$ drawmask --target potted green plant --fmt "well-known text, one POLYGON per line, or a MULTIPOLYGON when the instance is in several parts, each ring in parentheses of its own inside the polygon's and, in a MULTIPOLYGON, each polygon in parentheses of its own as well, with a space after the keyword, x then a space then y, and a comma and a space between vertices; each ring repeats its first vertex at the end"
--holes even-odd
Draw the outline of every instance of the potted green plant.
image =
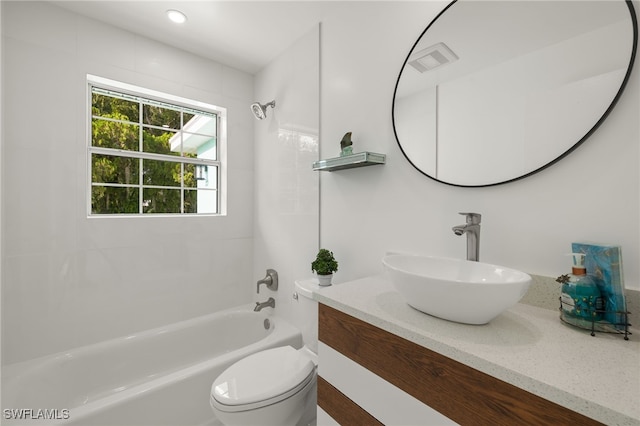
POLYGON ((326 249, 321 248, 318 253, 316 259, 311 264, 312 271, 317 272, 318 280, 320 286, 326 286, 331 285, 332 276, 338 269, 338 262, 336 261, 332 252, 326 249))

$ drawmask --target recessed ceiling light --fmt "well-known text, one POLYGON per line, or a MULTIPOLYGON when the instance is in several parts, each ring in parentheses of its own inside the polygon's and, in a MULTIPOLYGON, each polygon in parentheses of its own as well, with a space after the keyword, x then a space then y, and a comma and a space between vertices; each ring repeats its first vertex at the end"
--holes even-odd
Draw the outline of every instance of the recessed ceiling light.
POLYGON ((167 10, 166 13, 168 17, 172 22, 180 24, 186 22, 187 18, 185 14, 177 10, 167 10))

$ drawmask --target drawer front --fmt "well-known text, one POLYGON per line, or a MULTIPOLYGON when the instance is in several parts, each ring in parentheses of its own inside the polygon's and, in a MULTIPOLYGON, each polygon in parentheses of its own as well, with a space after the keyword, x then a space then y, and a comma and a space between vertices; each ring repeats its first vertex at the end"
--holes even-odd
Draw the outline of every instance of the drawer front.
MULTIPOLYGON (((319 304, 319 341, 389 383, 460 425, 572 425, 600 425, 601 423, 460 363, 360 320, 328 306, 319 304)), ((329 413, 330 408, 320 402, 327 399, 326 392, 334 392, 329 388, 319 389, 319 405, 338 422, 345 425, 350 423, 341 421, 338 414, 329 413)), ((324 380, 343 393, 342 389, 325 376, 324 380)), ((320 376, 322 376, 323 360, 321 350, 319 354, 320 376)))

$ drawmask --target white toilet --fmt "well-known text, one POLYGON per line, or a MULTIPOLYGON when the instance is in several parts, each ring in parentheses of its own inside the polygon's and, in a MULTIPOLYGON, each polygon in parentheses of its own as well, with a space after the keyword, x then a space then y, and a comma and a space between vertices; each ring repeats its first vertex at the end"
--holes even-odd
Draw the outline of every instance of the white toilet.
POLYGON ((315 424, 317 397, 317 322, 318 306, 316 301, 312 300, 312 292, 320 287, 312 280, 295 282, 294 324, 301 329, 305 346, 297 350, 290 346, 269 349, 250 355, 227 368, 214 382, 211 388, 210 403, 217 418, 226 426, 245 425, 271 425, 278 426, 315 424))

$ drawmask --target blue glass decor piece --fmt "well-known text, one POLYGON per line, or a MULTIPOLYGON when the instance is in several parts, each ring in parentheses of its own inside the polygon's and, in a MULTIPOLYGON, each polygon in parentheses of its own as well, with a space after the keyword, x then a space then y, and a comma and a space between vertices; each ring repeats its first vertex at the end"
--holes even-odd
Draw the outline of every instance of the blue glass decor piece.
POLYGON ((612 324, 619 329, 625 329, 626 317, 622 312, 626 312, 626 305, 622 266, 622 258, 620 246, 614 246, 591 243, 579 243, 574 242, 572 245, 572 251, 576 253, 584 253, 586 256, 585 263, 587 274, 596 277, 598 286, 604 299, 605 309, 604 319, 612 324))
POLYGON ((341 158, 343 156, 348 156, 353 154, 353 148, 352 146, 348 146, 343 149, 342 150, 340 154, 341 158))

